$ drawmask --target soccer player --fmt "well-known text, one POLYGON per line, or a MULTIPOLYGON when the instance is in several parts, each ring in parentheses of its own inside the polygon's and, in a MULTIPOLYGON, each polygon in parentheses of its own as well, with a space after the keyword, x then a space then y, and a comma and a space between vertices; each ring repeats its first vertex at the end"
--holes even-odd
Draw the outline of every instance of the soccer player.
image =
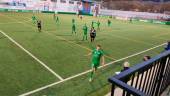
POLYGON ((59 17, 55 15, 55 12, 54 15, 54 19, 56 23, 59 23, 59 17))
POLYGON ((93 78, 94 73, 98 70, 96 69, 100 66, 101 58, 102 60, 102 65, 104 65, 105 61, 105 59, 103 55, 103 51, 101 47, 101 45, 97 45, 96 48, 97 49, 95 49, 90 53, 86 56, 92 55, 92 59, 91 64, 92 72, 91 70, 89 82, 90 82, 94 79, 93 78))
POLYGON ((97 25, 97 29, 100 30, 100 22, 98 20, 97 25))
POLYGON ((90 34, 91 42, 94 42, 96 35, 96 31, 93 26, 90 31, 90 34))
POLYGON ((76 26, 74 22, 72 25, 72 34, 75 33, 76 35, 76 26))
POLYGON ((91 26, 92 27, 94 27, 94 23, 96 22, 92 21, 91 26))
POLYGON ((41 32, 41 21, 39 19, 37 22, 38 31, 41 32))
POLYGON ((33 24, 36 24, 37 20, 34 14, 32 17, 32 20, 33 24))
POLYGON ((109 28, 111 25, 111 21, 109 19, 108 22, 107 21, 109 28))
POLYGON ((85 38, 87 41, 87 36, 88 28, 86 24, 83 26, 83 42, 85 38))
POLYGON ((129 21, 131 24, 132 22, 132 18, 130 16, 129 21))
POLYGON ((72 22, 73 25, 75 23, 75 19, 73 17, 72 22))

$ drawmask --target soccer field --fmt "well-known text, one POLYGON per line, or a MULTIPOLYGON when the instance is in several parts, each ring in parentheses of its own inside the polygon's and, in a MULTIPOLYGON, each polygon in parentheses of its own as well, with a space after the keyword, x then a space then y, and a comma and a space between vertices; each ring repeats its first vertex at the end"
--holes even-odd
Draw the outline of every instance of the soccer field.
POLYGON ((89 16, 84 16, 82 21, 74 15, 59 14, 60 21, 57 25, 53 19, 53 14, 41 13, 35 13, 36 17, 42 21, 42 32, 38 32, 36 25, 33 24, 31 18, 33 13, 14 13, 0 13, 0 79, 0 96, 16 96, 20 95, 43 96, 102 96, 106 94, 110 91, 110 87, 107 79, 115 74, 115 72, 121 70, 123 61, 129 61, 132 66, 138 63, 142 62, 142 57, 145 55, 155 56, 163 51, 163 45, 166 41, 170 39, 170 26, 164 25, 154 24, 135 21, 131 23, 127 21, 123 21, 111 19, 112 23, 111 27, 107 26, 108 17, 101 17, 97 18, 89 16), (94 76, 94 81, 90 83, 88 80, 89 79, 90 65, 90 57, 84 56, 93 50, 97 44, 101 45, 104 51, 106 62, 106 66, 99 69, 98 73, 94 76), (91 24, 92 20, 99 21, 101 22, 101 26, 100 30, 97 30, 97 36, 95 42, 92 44, 88 37, 88 41, 82 41, 82 27, 86 22, 89 27, 91 24), (71 29, 72 25, 71 21, 74 17, 76 21, 76 28, 77 34, 71 34, 71 29))

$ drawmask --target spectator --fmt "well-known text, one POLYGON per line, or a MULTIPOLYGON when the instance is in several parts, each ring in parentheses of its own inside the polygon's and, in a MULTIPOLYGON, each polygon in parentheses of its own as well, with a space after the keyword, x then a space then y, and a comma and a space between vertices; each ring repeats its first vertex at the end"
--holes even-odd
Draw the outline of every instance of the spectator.
MULTIPOLYGON (((122 72, 128 69, 129 69, 130 63, 129 65, 129 61, 128 63, 127 61, 123 63, 123 69, 120 71, 122 72)), ((121 72, 116 72, 116 74, 119 74, 121 72)))
POLYGON ((165 50, 166 51, 170 50, 170 41, 168 41, 166 45, 165 50))
POLYGON ((143 57, 143 61, 147 61, 147 60, 151 59, 151 57, 147 55, 143 57))
POLYGON ((122 72, 129 69, 130 64, 128 64, 130 63, 126 61, 125 63, 124 61, 123 68, 121 71, 122 72))

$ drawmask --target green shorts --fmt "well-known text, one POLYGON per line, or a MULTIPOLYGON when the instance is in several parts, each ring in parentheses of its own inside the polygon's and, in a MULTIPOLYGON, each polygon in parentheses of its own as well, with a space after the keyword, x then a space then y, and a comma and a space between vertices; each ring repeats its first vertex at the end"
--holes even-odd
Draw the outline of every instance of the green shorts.
POLYGON ((98 63, 92 63, 91 66, 93 68, 98 68, 100 64, 98 63))

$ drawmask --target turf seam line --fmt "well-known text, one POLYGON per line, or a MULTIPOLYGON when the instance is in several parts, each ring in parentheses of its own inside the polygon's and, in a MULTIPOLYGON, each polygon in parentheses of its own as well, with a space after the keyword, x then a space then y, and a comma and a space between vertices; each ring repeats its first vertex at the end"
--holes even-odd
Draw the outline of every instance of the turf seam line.
POLYGON ((17 42, 9 36, 4 32, 0 30, 0 34, 1 33, 6 37, 12 42, 25 52, 35 60, 38 62, 50 72, 54 75, 61 80, 63 80, 63 78, 59 75, 56 73, 43 62, 40 60, 35 56, 27 50, 17 42))
MULTIPOLYGON (((88 73, 92 71, 91 69, 86 71, 85 71, 81 73, 71 76, 60 81, 55 82, 45 86, 39 88, 25 93, 18 96, 28 96, 29 95, 40 91, 46 89, 55 85, 57 85, 61 83, 63 83, 67 81, 75 78, 83 75, 88 73)), ((164 43, 153 47, 140 52, 138 52, 134 54, 128 56, 117 60, 111 62, 99 67, 99 69, 103 68, 110 65, 120 61, 125 60, 129 58, 133 57, 146 52, 154 49, 162 46, 166 44, 167 43, 164 43)))

